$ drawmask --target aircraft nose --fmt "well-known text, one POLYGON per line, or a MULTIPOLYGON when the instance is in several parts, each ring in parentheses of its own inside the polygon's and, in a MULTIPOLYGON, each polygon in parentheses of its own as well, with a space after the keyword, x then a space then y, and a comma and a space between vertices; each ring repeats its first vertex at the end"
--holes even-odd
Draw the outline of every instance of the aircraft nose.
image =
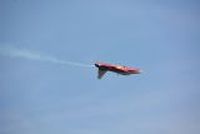
POLYGON ((143 73, 143 70, 139 69, 138 71, 139 73, 143 73))

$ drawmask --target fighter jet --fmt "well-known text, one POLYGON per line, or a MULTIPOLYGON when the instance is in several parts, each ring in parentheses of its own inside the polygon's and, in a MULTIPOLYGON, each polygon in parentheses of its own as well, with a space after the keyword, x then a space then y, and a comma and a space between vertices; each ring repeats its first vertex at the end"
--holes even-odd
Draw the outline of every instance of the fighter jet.
POLYGON ((102 78, 107 71, 115 72, 115 73, 123 75, 139 74, 141 73, 141 70, 139 68, 131 67, 124 66, 120 65, 108 64, 109 63, 96 62, 95 65, 98 69, 98 74, 97 78, 100 79, 102 78))

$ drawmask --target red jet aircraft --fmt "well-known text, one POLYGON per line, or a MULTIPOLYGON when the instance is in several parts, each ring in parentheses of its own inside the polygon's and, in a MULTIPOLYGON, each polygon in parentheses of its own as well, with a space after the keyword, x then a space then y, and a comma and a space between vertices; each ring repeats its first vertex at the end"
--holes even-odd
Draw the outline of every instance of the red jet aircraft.
POLYGON ((121 65, 116 65, 105 63, 104 63, 99 62, 95 63, 95 65, 98 69, 98 79, 101 79, 107 71, 115 72, 115 73, 123 75, 137 74, 141 73, 141 70, 137 68, 123 66, 121 65))

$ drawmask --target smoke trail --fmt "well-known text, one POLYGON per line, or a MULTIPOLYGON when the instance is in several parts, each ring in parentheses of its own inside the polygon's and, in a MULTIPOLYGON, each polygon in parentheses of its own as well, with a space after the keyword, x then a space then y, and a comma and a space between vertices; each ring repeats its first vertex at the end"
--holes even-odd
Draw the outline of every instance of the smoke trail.
POLYGON ((67 61, 58 59, 55 57, 48 56, 39 54, 34 52, 29 51, 25 49, 19 49, 11 47, 4 47, 6 46, 2 47, 1 45, 0 50, 0 55, 6 56, 14 58, 23 58, 31 60, 44 61, 53 63, 58 64, 69 65, 73 66, 86 67, 93 67, 93 65, 89 65, 75 62, 67 61))

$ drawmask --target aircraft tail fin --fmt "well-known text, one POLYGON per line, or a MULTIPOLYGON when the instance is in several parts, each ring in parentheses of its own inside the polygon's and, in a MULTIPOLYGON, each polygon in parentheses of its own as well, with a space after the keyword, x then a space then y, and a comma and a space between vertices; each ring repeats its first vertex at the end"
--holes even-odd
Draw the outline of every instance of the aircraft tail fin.
POLYGON ((100 79, 104 76, 107 71, 107 70, 98 69, 98 77, 97 75, 98 79, 100 79))

